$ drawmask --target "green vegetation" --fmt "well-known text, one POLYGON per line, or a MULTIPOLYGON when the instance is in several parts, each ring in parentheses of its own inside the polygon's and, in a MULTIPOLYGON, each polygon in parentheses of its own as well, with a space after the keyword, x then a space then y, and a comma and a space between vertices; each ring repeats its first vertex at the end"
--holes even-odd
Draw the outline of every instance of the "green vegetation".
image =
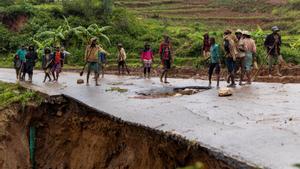
POLYGON ((286 5, 273 4, 260 0, 209 0, 208 2, 200 1, 191 2, 178 0, 174 1, 164 0, 153 0, 149 1, 133 0, 128 1, 120 0, 114 0, 114 6, 111 0, 78 0, 46 3, 42 0, 30 0, 26 1, 6 0, 0 3, 0 17, 2 24, 0 24, 0 67, 12 67, 12 58, 17 48, 23 44, 34 44, 39 51, 40 59, 44 47, 48 46, 63 45, 72 55, 68 58, 69 64, 65 67, 77 67, 83 64, 84 49, 90 37, 97 36, 101 45, 110 53, 109 64, 114 66, 116 62, 116 43, 122 42, 128 54, 128 65, 132 67, 140 67, 139 54, 143 47, 145 41, 149 41, 156 55, 156 67, 160 63, 157 55, 159 44, 162 39, 162 35, 166 34, 170 35, 176 58, 174 62, 176 66, 202 67, 205 61, 201 59, 202 37, 204 33, 209 32, 210 36, 216 37, 217 43, 222 44, 222 34, 225 29, 230 28, 234 30, 238 28, 251 30, 258 47, 258 55, 260 62, 264 63, 266 53, 263 47, 264 37, 271 32, 262 30, 269 30, 272 25, 277 25, 282 29, 283 43, 282 54, 286 60, 295 64, 300 64, 300 31, 299 6, 300 0, 290 0, 286 5))
POLYGON ((111 87, 111 88, 106 90, 106 92, 110 92, 108 91, 113 92, 116 91, 114 92, 124 93, 128 92, 128 89, 124 89, 119 87, 111 87))
POLYGON ((34 101, 35 103, 39 103, 41 100, 37 93, 27 89, 25 89, 19 85, 11 84, 0 82, 0 109, 4 108, 8 106, 13 103, 20 103, 23 105, 24 105, 30 101, 34 101))
POLYGON ((194 165, 190 166, 189 166, 182 168, 177 168, 180 169, 203 169, 204 167, 204 165, 202 163, 198 162, 194 165))

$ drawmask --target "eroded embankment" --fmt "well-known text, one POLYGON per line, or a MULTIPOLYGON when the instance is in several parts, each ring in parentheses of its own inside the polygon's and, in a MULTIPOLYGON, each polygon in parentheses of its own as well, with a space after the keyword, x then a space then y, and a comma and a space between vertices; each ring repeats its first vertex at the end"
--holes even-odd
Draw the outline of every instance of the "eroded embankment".
POLYGON ((214 152, 179 137, 140 126, 127 123, 112 117, 104 113, 98 112, 69 98, 60 96, 48 99, 40 105, 30 104, 24 107, 18 104, 13 105, 8 108, 1 110, 0 117, 0 168, 5 169, 13 169, 17 168, 24 169, 31 168, 32 161, 30 160, 29 141, 29 135, 35 139, 35 145, 31 150, 34 154, 35 168, 40 169, 172 169, 188 165, 200 161, 205 164, 205 168, 216 169, 251 168, 247 165, 214 152), (35 135, 29 132, 30 127, 35 129, 35 135))

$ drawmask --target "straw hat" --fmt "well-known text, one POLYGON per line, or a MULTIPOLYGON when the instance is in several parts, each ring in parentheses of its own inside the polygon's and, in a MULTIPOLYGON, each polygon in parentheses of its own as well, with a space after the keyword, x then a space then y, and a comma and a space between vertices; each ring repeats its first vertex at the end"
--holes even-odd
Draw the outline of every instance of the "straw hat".
POLYGON ((234 32, 237 34, 238 33, 242 34, 242 30, 240 29, 238 29, 234 32))
POLYGON ((248 31, 246 30, 241 33, 244 35, 252 36, 250 35, 252 34, 248 31))

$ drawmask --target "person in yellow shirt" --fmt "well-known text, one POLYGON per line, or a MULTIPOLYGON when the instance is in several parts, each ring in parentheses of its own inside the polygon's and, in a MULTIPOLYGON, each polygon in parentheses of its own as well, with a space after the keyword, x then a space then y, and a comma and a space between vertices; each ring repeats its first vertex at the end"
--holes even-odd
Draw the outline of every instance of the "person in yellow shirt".
POLYGON ((101 48, 97 43, 97 38, 93 37, 95 38, 91 38, 90 44, 86 47, 85 54, 85 60, 87 64, 88 68, 87 76, 87 80, 86 85, 89 85, 89 78, 91 71, 94 71, 95 75, 95 78, 96 86, 99 86, 98 80, 99 76, 99 68, 98 55, 101 50, 101 48))
POLYGON ((123 46, 120 42, 118 45, 118 55, 117 53, 118 59, 118 71, 120 76, 121 72, 121 66, 122 68, 122 73, 123 75, 125 71, 125 67, 129 75, 129 71, 126 65, 126 61, 127 57, 125 50, 123 47, 123 46))

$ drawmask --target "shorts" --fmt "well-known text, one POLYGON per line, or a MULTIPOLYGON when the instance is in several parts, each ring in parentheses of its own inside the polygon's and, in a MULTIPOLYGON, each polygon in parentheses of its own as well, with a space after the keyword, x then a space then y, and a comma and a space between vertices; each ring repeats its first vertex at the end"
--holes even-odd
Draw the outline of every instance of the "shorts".
POLYGON ((61 63, 55 63, 52 68, 51 71, 52 72, 60 73, 61 71, 61 63))
POLYGON ((210 57, 210 52, 208 51, 203 51, 203 56, 206 60, 207 59, 210 57))
POLYGON ((268 57, 268 61, 269 69, 271 69, 274 63, 275 64, 276 62, 281 65, 284 61, 282 55, 269 55, 268 57))
POLYGON ((118 66, 125 66, 125 61, 119 61, 118 64, 118 66))
POLYGON ((210 75, 213 74, 214 69, 216 74, 220 74, 220 67, 219 63, 211 63, 209 67, 209 73, 210 75))
POLYGON ((99 63, 97 62, 88 62, 88 72, 93 71, 96 73, 99 73, 100 69, 99 67, 99 63))
POLYGON ((251 69, 253 61, 253 56, 252 52, 247 52, 244 60, 244 67, 246 71, 251 71, 251 69))
POLYGON ((230 73, 234 72, 235 68, 235 62, 232 57, 227 57, 226 61, 228 72, 230 73))
POLYGON ((163 66, 164 70, 168 70, 171 69, 171 61, 169 60, 163 60, 163 66))
POLYGON ((152 62, 152 60, 143 60, 144 68, 151 68, 152 62))

